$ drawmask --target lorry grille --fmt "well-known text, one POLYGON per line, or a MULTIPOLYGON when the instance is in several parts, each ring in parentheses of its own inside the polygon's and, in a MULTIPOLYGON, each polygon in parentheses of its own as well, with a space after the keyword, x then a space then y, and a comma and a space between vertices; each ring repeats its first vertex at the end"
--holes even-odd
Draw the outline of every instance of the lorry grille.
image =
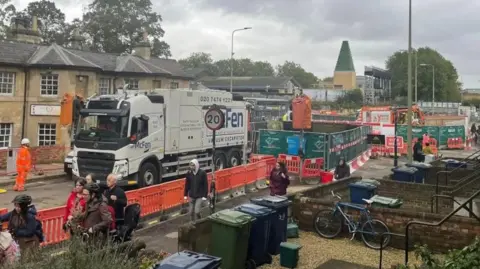
POLYGON ((112 173, 115 160, 90 159, 84 158, 77 158, 77 162, 79 169, 80 177, 85 177, 89 174, 93 174, 93 180, 99 180, 104 181, 108 174, 112 173))

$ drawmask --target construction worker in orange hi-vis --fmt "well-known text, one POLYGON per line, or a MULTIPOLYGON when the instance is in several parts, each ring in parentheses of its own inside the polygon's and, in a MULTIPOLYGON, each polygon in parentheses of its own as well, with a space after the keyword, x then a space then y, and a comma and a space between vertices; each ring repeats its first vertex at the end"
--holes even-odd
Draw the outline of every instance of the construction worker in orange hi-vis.
POLYGON ((21 141, 21 147, 17 154, 16 165, 17 173, 16 182, 13 188, 14 191, 24 191, 25 189, 24 185, 29 171, 31 170, 31 156, 30 152, 29 147, 30 142, 28 138, 23 138, 21 141))

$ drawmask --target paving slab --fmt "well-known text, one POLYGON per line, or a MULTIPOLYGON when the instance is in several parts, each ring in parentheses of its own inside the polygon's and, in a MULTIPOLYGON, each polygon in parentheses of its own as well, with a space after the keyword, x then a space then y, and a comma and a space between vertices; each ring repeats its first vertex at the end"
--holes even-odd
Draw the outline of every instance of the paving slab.
POLYGON ((361 265, 352 263, 344 261, 333 259, 330 260, 317 267, 317 269, 375 269, 377 268, 361 265))

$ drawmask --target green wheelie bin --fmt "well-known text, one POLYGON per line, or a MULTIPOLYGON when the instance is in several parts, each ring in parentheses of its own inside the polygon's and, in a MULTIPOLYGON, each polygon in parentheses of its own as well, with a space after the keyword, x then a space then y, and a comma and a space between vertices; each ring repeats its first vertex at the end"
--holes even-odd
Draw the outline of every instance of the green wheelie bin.
POLYGON ((250 215, 237 211, 229 209, 218 212, 208 217, 212 223, 211 244, 211 249, 210 254, 214 256, 222 258, 222 269, 244 269, 246 265, 251 225, 255 218, 250 215))

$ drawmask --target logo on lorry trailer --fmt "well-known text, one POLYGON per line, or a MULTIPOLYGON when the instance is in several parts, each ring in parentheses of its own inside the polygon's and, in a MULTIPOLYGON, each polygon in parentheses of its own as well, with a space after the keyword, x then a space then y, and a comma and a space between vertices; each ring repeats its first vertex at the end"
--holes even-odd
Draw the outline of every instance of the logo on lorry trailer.
POLYGON ((234 110, 227 108, 226 110, 225 117, 225 121, 224 128, 239 128, 244 126, 244 117, 243 112, 234 111, 234 110))

